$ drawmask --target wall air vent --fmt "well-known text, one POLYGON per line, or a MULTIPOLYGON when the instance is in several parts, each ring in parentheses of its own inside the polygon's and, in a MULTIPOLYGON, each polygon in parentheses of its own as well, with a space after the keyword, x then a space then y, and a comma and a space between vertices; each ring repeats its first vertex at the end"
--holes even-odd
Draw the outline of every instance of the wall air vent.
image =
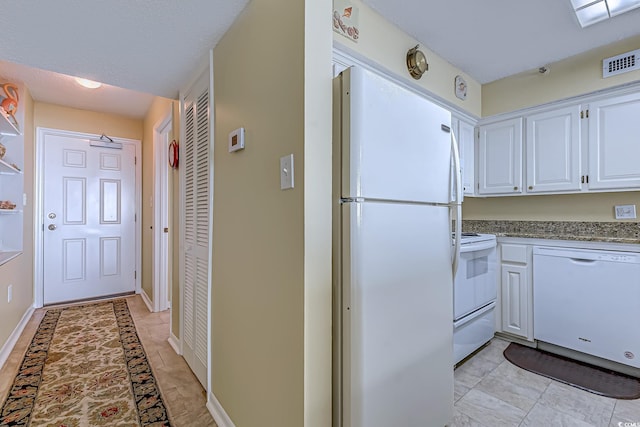
POLYGON ((605 78, 635 70, 640 70, 640 49, 639 49, 612 57, 603 59, 603 78, 605 78))

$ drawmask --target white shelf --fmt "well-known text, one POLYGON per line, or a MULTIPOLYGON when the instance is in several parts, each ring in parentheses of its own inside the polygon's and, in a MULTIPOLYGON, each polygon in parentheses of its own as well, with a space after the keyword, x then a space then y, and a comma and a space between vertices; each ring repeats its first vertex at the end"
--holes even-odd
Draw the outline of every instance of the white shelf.
POLYGON ((7 113, 0 107, 0 135, 10 135, 12 136, 21 135, 20 131, 12 121, 7 113))
POLYGON ((22 212, 21 210, 17 209, 0 209, 0 214, 16 214, 22 212))
POLYGON ((0 251, 0 265, 4 264, 14 258, 18 256, 23 253, 20 251, 0 251))
POLYGON ((0 160, 0 173, 1 173, 22 174, 23 172, 5 161, 1 159, 0 160))

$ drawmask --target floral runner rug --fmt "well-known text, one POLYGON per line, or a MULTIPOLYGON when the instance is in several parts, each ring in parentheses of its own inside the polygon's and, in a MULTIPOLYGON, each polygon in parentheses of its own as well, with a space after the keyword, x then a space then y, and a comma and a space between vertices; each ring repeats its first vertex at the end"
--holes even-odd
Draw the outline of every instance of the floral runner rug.
POLYGON ((166 409, 125 300, 121 299, 107 302, 47 310, 27 351, 0 414, 0 426, 49 426, 54 427, 115 426, 171 426, 166 409))

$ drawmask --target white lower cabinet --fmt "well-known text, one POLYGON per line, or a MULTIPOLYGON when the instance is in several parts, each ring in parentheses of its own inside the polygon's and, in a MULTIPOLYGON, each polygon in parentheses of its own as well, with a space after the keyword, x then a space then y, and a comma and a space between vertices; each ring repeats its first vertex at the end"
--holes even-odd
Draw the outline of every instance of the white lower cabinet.
POLYGON ((530 245, 514 244, 500 244, 501 262, 500 270, 501 274, 500 286, 501 310, 501 319, 499 327, 502 332, 517 336, 533 342, 533 317, 532 280, 532 251, 530 245))

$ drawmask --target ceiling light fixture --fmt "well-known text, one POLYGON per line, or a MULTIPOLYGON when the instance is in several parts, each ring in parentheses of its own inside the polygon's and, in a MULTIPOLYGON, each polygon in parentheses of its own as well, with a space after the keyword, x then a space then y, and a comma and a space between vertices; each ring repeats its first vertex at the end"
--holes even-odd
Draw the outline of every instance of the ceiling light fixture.
POLYGON ((86 88, 93 89, 94 89, 98 88, 102 86, 102 83, 82 78, 76 77, 75 79, 77 83, 81 85, 86 88))
POLYGON ((585 27, 632 10, 636 8, 640 7, 640 0, 571 0, 571 2, 581 27, 585 27))

